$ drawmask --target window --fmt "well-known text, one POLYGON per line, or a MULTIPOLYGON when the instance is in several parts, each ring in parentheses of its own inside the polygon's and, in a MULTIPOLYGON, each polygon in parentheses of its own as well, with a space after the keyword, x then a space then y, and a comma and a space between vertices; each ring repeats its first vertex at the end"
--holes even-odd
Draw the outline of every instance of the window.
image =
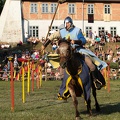
POLYGON ((101 36, 101 32, 106 30, 105 29, 104 27, 98 27, 99 36, 101 36))
POLYGON ((106 14, 110 14, 110 5, 109 4, 105 4, 104 7, 104 13, 106 14))
POLYGON ((86 33, 86 37, 89 37, 89 32, 92 31, 92 27, 86 27, 85 29, 86 33))
POLYGON ((38 32, 39 34, 39 29, 38 28, 40 27, 36 26, 30 26, 29 28, 29 32, 31 37, 35 37, 39 38, 38 32))
POLYGON ((58 26, 52 26, 51 30, 58 31, 58 26))
POLYGON ((43 3, 42 6, 42 13, 48 13, 48 4, 47 3, 43 3))
POLYGON ((98 27, 98 34, 100 37, 101 35, 100 34, 102 33, 100 32, 105 32, 105 28, 103 27, 98 27))
POLYGON ((94 14, 94 4, 88 4, 88 14, 94 14))
POLYGON ((75 14, 75 4, 69 3, 68 6, 69 14, 75 14))
POLYGON ((112 37, 116 36, 117 33, 115 32, 117 32, 116 27, 110 27, 110 32, 112 37))
POLYGON ((38 8, 36 3, 31 3, 31 8, 30 6, 31 10, 30 9, 31 13, 37 13, 38 12, 38 8))
POLYGON ((52 3, 51 6, 51 13, 55 13, 57 5, 56 3, 52 3))
POLYGON ((58 26, 52 26, 50 31, 49 35, 55 32, 56 31, 58 31, 58 26))

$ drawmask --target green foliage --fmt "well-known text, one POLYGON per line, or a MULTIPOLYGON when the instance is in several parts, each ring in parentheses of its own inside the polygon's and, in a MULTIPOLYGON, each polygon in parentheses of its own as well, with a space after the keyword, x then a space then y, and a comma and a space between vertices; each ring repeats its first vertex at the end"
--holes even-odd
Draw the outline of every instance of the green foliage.
MULTIPOLYGON (((57 96, 61 82, 62 81, 56 81, 50 80, 52 81, 42 81, 42 87, 38 90, 36 86, 36 81, 34 81, 34 92, 30 91, 30 93, 28 96, 27 92, 27 81, 25 81, 25 103, 22 103, 22 82, 20 82, 14 81, 14 93, 15 101, 14 112, 11 112, 11 98, 10 85, 10 81, 0 81, 0 103, 1 101, 0 108, 0 120, 75 120, 75 111, 73 103, 71 98, 69 98, 67 103, 63 103, 63 102, 57 100, 57 96)), ((95 120, 119 120, 120 118, 120 112, 119 114, 120 108, 120 102, 119 95, 120 85, 120 81, 118 80, 110 81, 110 82, 110 92, 108 93, 107 89, 105 89, 97 90, 97 97, 101 108, 101 112, 100 113, 95 115, 90 117, 87 113, 86 111, 86 107, 85 102, 83 97, 78 98, 79 105, 79 109, 81 116, 84 120, 90 120, 88 119, 95 120)), ((93 96, 91 96, 92 100, 91 99, 92 109, 93 113, 95 114, 94 101, 93 96)), ((30 88, 31 90, 31 85, 30 88)))
POLYGON ((117 69, 119 68, 119 64, 117 63, 111 62, 110 64, 110 68, 117 69))

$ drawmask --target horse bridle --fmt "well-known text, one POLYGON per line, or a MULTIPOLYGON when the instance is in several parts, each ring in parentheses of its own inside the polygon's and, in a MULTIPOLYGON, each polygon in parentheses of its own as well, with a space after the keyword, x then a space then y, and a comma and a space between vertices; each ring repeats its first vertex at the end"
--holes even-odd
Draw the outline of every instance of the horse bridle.
POLYGON ((66 53, 65 53, 64 49, 63 50, 61 49, 61 55, 63 55, 63 56, 60 56, 60 58, 65 58, 67 60, 71 58, 71 54, 72 54, 72 48, 69 46, 66 53), (66 54, 67 53, 67 54, 66 54))

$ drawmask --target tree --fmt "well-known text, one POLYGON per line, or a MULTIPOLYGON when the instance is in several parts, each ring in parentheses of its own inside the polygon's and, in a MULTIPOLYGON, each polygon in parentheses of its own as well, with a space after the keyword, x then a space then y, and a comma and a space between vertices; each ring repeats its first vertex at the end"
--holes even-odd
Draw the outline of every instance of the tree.
POLYGON ((6 0, 0 0, 0 15, 1 13, 3 8, 6 0))

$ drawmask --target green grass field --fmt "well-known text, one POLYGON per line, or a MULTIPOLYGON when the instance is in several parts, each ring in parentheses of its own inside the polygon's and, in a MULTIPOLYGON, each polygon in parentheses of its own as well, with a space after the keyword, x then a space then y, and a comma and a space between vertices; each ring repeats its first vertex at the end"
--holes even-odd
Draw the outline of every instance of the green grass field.
MULTIPOLYGON (((25 103, 22 102, 22 82, 18 82, 16 81, 14 82, 15 104, 14 112, 11 111, 11 105, 10 86, 10 82, 4 81, 0 81, 0 120, 75 120, 74 117, 75 113, 73 104, 71 98, 69 98, 67 103, 62 102, 58 100, 57 99, 57 94, 59 90, 59 86, 61 85, 61 81, 43 81, 42 83, 42 87, 39 89, 37 89, 36 84, 33 92, 31 90, 30 95, 28 95, 26 91, 25 97, 25 103)), ((94 120, 119 120, 120 118, 120 80, 112 81, 111 79, 110 84, 110 92, 108 93, 107 89, 102 88, 102 90, 97 91, 97 96, 99 103, 101 107, 101 112, 96 114, 94 106, 94 102, 93 97, 91 97, 92 101, 92 108, 93 114, 96 115, 89 118, 88 114, 86 112, 86 107, 84 103, 84 99, 82 98, 78 98, 79 102, 79 110, 81 113, 81 117, 85 120, 89 120, 87 119, 94 120)), ((27 83, 25 81, 25 87, 27 83)), ((27 91, 27 88, 24 90, 27 91)))

